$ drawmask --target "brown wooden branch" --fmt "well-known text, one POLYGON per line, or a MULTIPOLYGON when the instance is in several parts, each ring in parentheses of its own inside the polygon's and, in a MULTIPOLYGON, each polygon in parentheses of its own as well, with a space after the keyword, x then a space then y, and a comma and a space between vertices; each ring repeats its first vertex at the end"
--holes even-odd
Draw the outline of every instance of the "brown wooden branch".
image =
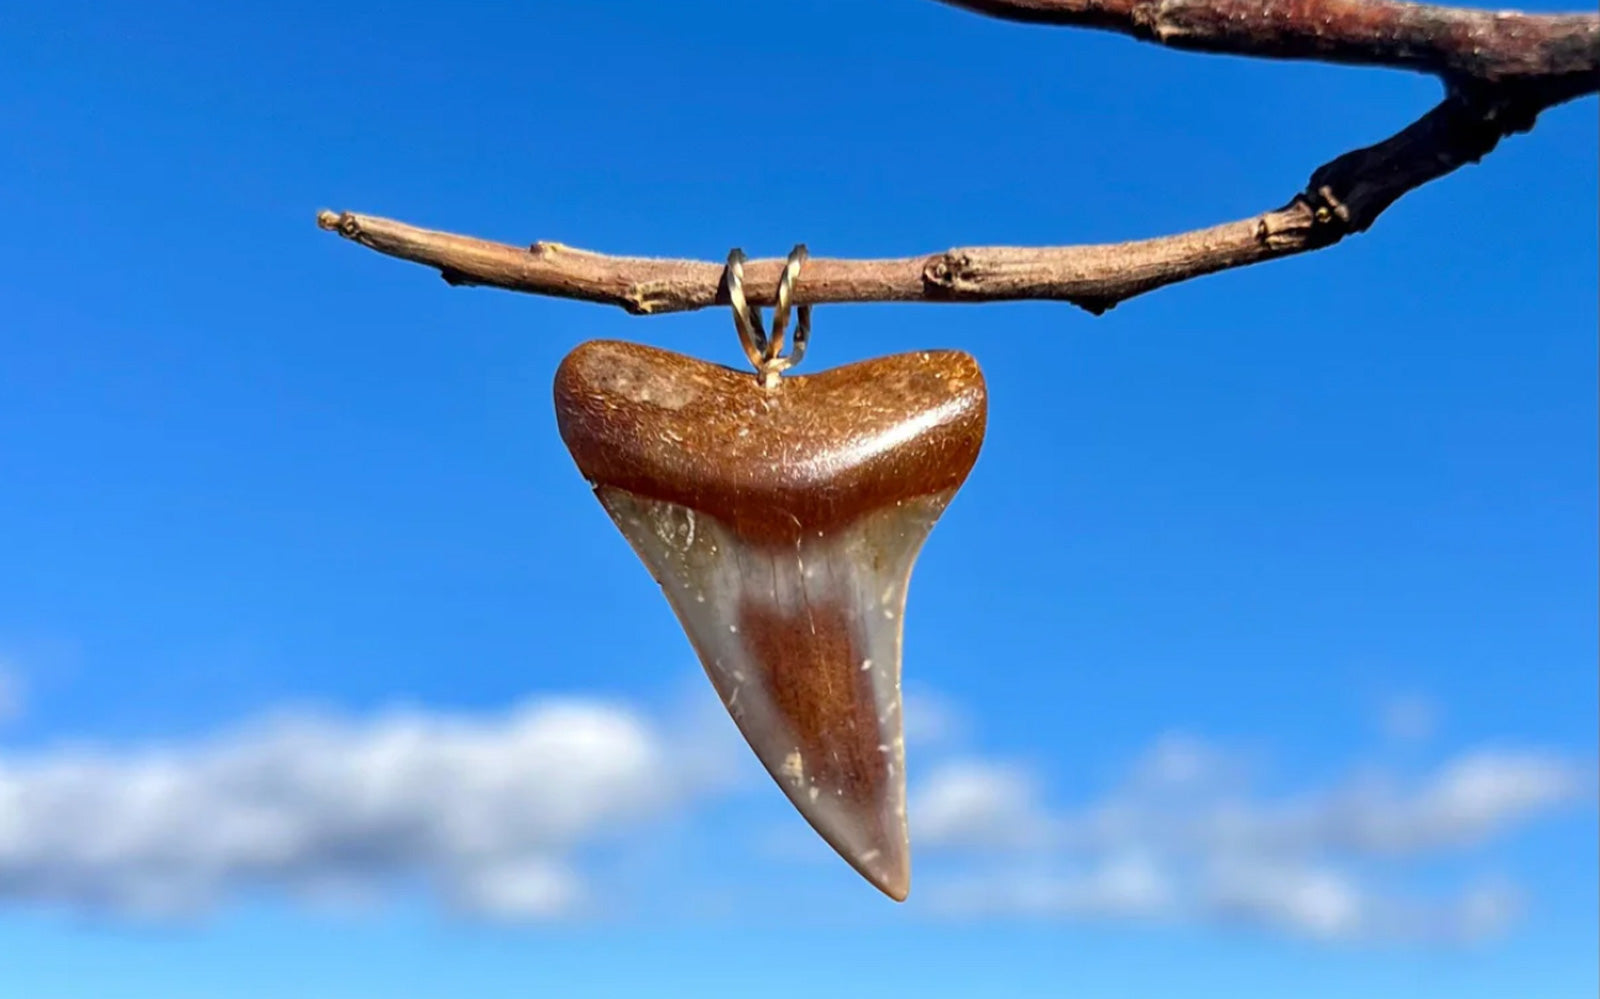
MULTIPOLYGON (((1411 126, 1379 144, 1346 154, 1316 170, 1307 188, 1283 207, 1249 219, 1182 234, 1127 243, 1037 248, 1003 247, 959 248, 922 257, 881 260, 810 259, 795 286, 795 301, 810 303, 932 301, 1065 300, 1097 314, 1132 296, 1194 277, 1325 247, 1370 226, 1380 213, 1404 193, 1482 157, 1506 134, 1530 127, 1537 110, 1516 100, 1487 100, 1456 93, 1411 126)), ((521 247, 424 229, 373 216, 325 211, 318 216, 320 226, 387 255, 435 267, 453 285, 476 285, 618 305, 637 315, 684 311, 725 303, 722 263, 609 256, 544 241, 521 247)), ((770 304, 784 260, 767 258, 745 264, 747 294, 758 304, 770 304)))
POLYGON ((1427 72, 1452 81, 1503 82, 1519 78, 1588 77, 1591 90, 1600 49, 1600 18, 1592 14, 1534 15, 1377 0, 942 0, 942 2, 1002 19, 1109 30, 1175 48, 1265 58, 1306 59, 1336 63, 1383 66, 1427 72))
MULTIPOLYGON (((1026 299, 1065 300, 1097 314, 1140 293, 1194 277, 1325 247, 1366 228, 1402 194, 1485 156, 1505 136, 1531 128, 1538 114, 1550 106, 1600 90, 1600 16, 1502 14, 1368 0, 944 0, 998 17, 1112 29, 1177 47, 1268 57, 1300 58, 1401 67, 1437 73, 1449 84, 1445 100, 1409 127, 1378 144, 1343 155, 1315 171, 1306 187, 1285 206, 1248 219, 1182 234, 1127 243, 1036 248, 980 247, 893 260, 810 259, 794 288, 795 301, 810 304, 897 301, 974 302, 1026 299)), ((726 303, 723 263, 610 256, 543 241, 524 248, 425 229, 373 216, 323 211, 318 225, 386 255, 436 267, 447 281, 617 305, 637 315, 684 311, 726 303)), ((784 261, 770 258, 745 264, 746 290, 755 304, 770 304, 784 261)))

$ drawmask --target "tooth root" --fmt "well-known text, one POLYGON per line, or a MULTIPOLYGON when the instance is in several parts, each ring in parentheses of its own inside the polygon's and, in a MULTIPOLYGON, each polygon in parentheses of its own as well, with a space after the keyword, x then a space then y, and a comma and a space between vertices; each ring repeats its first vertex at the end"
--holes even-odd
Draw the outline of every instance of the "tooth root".
POLYGON ((855 869, 892 898, 904 900, 910 884, 900 686, 902 632, 909 576, 921 545, 976 460, 986 422, 986 393, 973 358, 953 351, 895 355, 780 382, 768 390, 752 375, 639 345, 601 341, 581 345, 561 363, 554 390, 562 437, 604 506, 661 586, 725 706, 762 763, 802 815, 855 869))
POLYGON ((822 534, 795 529, 786 544, 775 538, 747 539, 715 518, 680 505, 601 486, 596 494, 662 587, 723 702, 760 761, 811 826, 859 872, 888 895, 902 901, 910 888, 900 684, 901 647, 907 582, 917 553, 950 494, 923 497, 866 515, 849 526, 822 534))

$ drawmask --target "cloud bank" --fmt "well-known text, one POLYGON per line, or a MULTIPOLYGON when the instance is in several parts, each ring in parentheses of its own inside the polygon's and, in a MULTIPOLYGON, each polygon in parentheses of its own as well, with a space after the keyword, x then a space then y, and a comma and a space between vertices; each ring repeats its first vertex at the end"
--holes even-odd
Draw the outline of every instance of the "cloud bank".
MULTIPOLYGON (((628 704, 586 699, 546 699, 490 716, 412 710, 356 719, 291 713, 262 719, 202 739, 145 747, 71 746, 0 752, 0 903, 142 918, 190 915, 259 894, 374 901, 420 891, 451 912, 505 922, 567 919, 594 911, 594 852, 651 841, 663 821, 684 818, 703 833, 735 787, 728 777, 758 771, 724 716, 674 727, 628 704)), ((1478 848, 1589 797, 1590 770, 1558 754, 1488 748, 1460 755, 1411 780, 1365 770, 1321 787, 1264 793, 1249 762, 1203 740, 1179 736, 1160 738, 1104 793, 1070 806, 1051 802, 1043 773, 962 750, 970 724, 958 707, 925 693, 906 700, 907 721, 929 766, 912 790, 910 812, 918 873, 910 913, 961 919, 1082 920, 1252 926, 1324 940, 1457 941, 1478 939, 1506 927, 1524 903, 1514 885, 1471 871, 1445 892, 1413 890, 1411 874, 1440 861, 1475 861, 1478 848)), ((747 792, 773 795, 770 783, 755 777, 747 792)))
POLYGON ((522 918, 554 917, 578 910, 586 899, 572 856, 580 846, 636 828, 704 791, 701 776, 641 714, 621 706, 576 700, 535 703, 494 719, 402 712, 364 722, 294 716, 261 722, 204 742, 125 753, 102 749, 65 749, 0 759, 0 899, 152 915, 192 912, 257 889, 367 895, 418 879, 453 906, 475 914, 522 918))
POLYGON ((1471 875, 1453 891, 1424 893, 1407 888, 1410 868, 1472 856, 1472 850, 1589 796, 1589 769, 1556 754, 1511 750, 1468 752, 1409 782, 1376 772, 1360 773, 1330 786, 1274 796, 1256 791, 1246 762, 1198 739, 1172 735, 1156 742, 1103 798, 1076 807, 1050 808, 1041 792, 1042 782, 1025 768, 973 758, 950 760, 928 776, 911 803, 917 847, 951 873, 927 886, 931 904, 942 913, 959 917, 1112 918, 1162 922, 1241 923, 1326 940, 1469 941, 1503 930, 1521 909, 1521 894, 1512 886, 1487 874, 1471 875))

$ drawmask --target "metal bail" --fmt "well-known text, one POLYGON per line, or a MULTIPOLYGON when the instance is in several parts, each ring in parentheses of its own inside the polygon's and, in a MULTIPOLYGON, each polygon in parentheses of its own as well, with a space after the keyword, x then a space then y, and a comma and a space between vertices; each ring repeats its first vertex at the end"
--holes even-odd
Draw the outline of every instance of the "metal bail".
POLYGON ((789 254, 778 286, 770 337, 764 329, 760 310, 751 306, 746 297, 743 285, 743 267, 746 257, 741 249, 731 249, 728 258, 727 283, 729 299, 742 348, 767 389, 776 388, 782 372, 799 364, 804 356, 811 332, 811 306, 805 303, 793 308, 793 287, 808 254, 805 244, 797 244, 789 254), (798 313, 792 346, 787 356, 782 355, 791 307, 798 313))

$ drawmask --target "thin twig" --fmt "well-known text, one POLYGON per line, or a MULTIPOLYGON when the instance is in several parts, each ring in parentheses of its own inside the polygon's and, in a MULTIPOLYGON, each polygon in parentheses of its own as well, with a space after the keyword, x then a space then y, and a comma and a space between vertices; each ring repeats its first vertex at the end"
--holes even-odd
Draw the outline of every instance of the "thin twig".
MULTIPOLYGON (((1025 299, 1064 300, 1098 313, 1132 296, 1183 280, 1328 246, 1350 233, 1365 230, 1385 208, 1405 192, 1483 156, 1508 132, 1531 126, 1531 115, 1515 106, 1485 105, 1459 95, 1450 97, 1406 130, 1379 144, 1341 156, 1315 172, 1307 189, 1285 206, 1250 219, 1171 236, 1126 243, 1038 248, 1003 247, 961 248, 922 257, 882 260, 810 259, 794 289, 795 300, 806 304, 897 301, 974 302, 1025 299)), ((437 268, 452 285, 475 285, 617 305, 637 315, 675 312, 725 304, 723 263, 609 256, 544 241, 525 248, 421 228, 373 216, 323 211, 318 224, 381 253, 437 268)), ((784 261, 764 258, 744 265, 752 302, 769 305, 784 261)))
MULTIPOLYGON (((1207 229, 1127 243, 1036 248, 966 247, 922 257, 881 260, 810 259, 794 289, 794 300, 803 304, 900 301, 965 302, 1036 299, 1068 301, 1097 314, 1135 295, 1194 277, 1322 248, 1369 227, 1388 206, 1407 192, 1483 157, 1505 136, 1531 128, 1539 113, 1551 106, 1600 89, 1600 15, 1501 14, 1371 0, 944 0, 949 3, 1006 18, 1114 29, 1174 46, 1268 57, 1306 58, 1404 67, 1438 73, 1449 85, 1445 100, 1410 126, 1379 144, 1343 155, 1314 172, 1307 187, 1282 208, 1207 229)), ((610 256, 543 241, 526 249, 365 215, 323 211, 318 225, 386 255, 436 267, 447 281, 617 305, 637 315, 684 311, 726 303, 723 263, 610 256)), ((744 265, 752 303, 767 305, 785 261, 767 258, 744 265)))

